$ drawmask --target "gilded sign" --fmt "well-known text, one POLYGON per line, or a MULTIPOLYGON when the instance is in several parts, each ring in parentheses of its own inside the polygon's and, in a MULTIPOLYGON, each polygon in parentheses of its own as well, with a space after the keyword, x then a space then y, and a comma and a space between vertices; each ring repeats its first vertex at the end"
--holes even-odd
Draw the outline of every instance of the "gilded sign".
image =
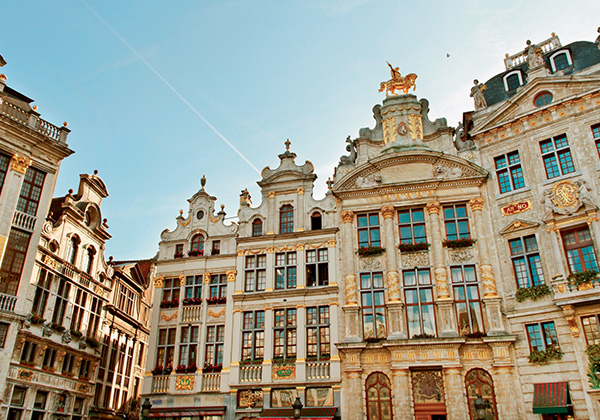
POLYGON ((502 216, 507 216, 527 211, 531 209, 532 205, 531 200, 526 200, 528 201, 522 202, 513 203, 501 208, 502 216))
POLYGON ((272 369, 272 376, 273 380, 290 379, 295 379, 296 368, 295 364, 294 366, 273 366, 272 369))

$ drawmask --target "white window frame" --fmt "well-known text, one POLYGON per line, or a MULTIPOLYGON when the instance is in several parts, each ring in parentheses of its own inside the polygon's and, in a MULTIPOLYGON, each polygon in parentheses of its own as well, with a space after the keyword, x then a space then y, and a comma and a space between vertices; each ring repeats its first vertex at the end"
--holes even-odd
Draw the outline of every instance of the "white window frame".
POLYGON ((554 60, 557 56, 561 54, 566 53, 567 59, 569 66, 572 66, 573 64, 572 58, 569 50, 567 49, 562 49, 558 51, 557 51, 551 55, 549 60, 551 65, 552 70, 552 74, 553 73, 557 72, 556 65, 554 60))
POLYGON ((520 70, 515 70, 510 72, 503 76, 503 82, 505 90, 505 91, 509 92, 508 84, 507 79, 510 75, 517 74, 519 79, 519 87, 523 86, 524 84, 523 78, 522 74, 520 70))

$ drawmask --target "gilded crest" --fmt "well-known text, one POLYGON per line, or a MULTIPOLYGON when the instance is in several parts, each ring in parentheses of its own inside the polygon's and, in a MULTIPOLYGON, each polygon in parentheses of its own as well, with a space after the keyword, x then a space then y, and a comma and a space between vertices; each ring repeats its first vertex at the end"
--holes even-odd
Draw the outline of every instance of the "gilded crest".
POLYGON ((183 376, 178 376, 176 380, 176 390, 193 390, 195 381, 195 377, 192 375, 181 375, 183 376))
POLYGON ((560 208, 566 208, 571 207, 577 204, 578 192, 577 186, 573 182, 569 181, 562 181, 555 185, 552 191, 553 192, 553 196, 552 200, 555 205, 560 208))

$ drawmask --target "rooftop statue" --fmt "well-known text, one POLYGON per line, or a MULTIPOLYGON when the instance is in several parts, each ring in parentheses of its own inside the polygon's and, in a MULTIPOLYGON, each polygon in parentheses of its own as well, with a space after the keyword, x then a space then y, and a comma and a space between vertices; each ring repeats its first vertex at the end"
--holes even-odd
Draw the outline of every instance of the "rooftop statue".
POLYGON ((487 88, 485 84, 481 84, 477 79, 474 81, 474 85, 471 89, 470 96, 474 98, 474 104, 476 110, 481 109, 487 107, 487 103, 484 96, 484 92, 487 88))
POLYGON ((386 90, 386 97, 391 95, 395 95, 396 90, 404 92, 406 94, 408 93, 411 87, 416 90, 415 82, 417 78, 417 74, 411 73, 403 77, 399 71, 399 67, 393 67, 388 61, 387 63, 390 69, 391 75, 392 78, 386 82, 381 82, 379 92, 386 90))
MULTIPOLYGON (((595 43, 599 50, 600 50, 600 35, 596 38, 595 43)), ((600 32, 600 26, 597 31, 599 34, 600 32)))
POLYGON ((526 41, 527 46, 525 50, 527 57, 528 64, 530 69, 536 67, 543 66, 544 62, 542 54, 542 49, 537 46, 536 44, 532 44, 530 40, 526 41))

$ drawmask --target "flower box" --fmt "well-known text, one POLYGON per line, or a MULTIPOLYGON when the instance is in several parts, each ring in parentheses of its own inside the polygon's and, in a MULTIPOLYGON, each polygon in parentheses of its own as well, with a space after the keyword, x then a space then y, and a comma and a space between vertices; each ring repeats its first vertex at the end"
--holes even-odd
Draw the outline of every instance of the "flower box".
POLYGON ((187 373, 187 367, 184 365, 178 365, 175 370, 176 370, 176 373, 180 374, 184 373, 187 373))
POLYGON ((330 361, 330 355, 328 354, 323 354, 319 356, 315 355, 307 356, 306 359, 307 362, 313 362, 322 361, 320 362, 330 361))
POLYGON ((152 370, 152 374, 155 375, 162 375, 163 373, 164 368, 162 366, 158 365, 152 370))
POLYGON ((188 251, 188 256, 193 257, 199 256, 203 256, 204 254, 204 250, 192 250, 188 251))
POLYGON ((467 338, 482 338, 487 336, 488 335, 484 332, 478 331, 474 331, 476 332, 472 332, 463 334, 464 337, 467 338))
POLYGON ((37 314, 33 313, 31 317, 31 323, 32 325, 36 325, 43 324, 45 321, 45 319, 41 316, 37 314))
POLYGON ((251 359, 245 359, 241 361, 240 362, 240 366, 259 365, 263 363, 263 358, 258 358, 253 360, 251 359))
POLYGON ((411 337, 411 339, 428 339, 435 338, 435 336, 434 334, 430 334, 424 333, 422 334, 416 334, 411 337))
POLYGON ((79 331, 71 329, 70 332, 71 336, 75 337, 79 339, 83 337, 83 333, 79 331))
POLYGON ((369 246, 367 247, 362 247, 360 248, 356 251, 359 256, 360 257, 364 257, 380 255, 384 252, 385 252, 385 248, 383 248, 379 246, 369 246))
POLYGON ((473 245, 476 241, 475 239, 469 238, 460 238, 462 239, 457 239, 451 240, 447 239, 442 242, 443 246, 445 246, 449 248, 457 248, 473 246, 473 245))
POLYGON ((541 351, 537 350, 533 350, 529 356, 529 362, 535 364, 545 364, 552 360, 557 360, 562 359, 563 353, 558 347, 554 346, 550 346, 541 351))
POLYGON ((524 288, 519 288, 515 294, 515 298, 518 302, 522 302, 527 299, 536 300, 546 295, 551 294, 551 290, 549 286, 544 283, 532 286, 524 288))
POLYGON ((166 300, 160 303, 160 308, 168 309, 169 308, 175 308, 179 306, 179 301, 178 299, 175 299, 171 300, 166 300))
POLYGON ((53 322, 50 326, 51 329, 56 331, 59 332, 64 332, 66 328, 63 326, 59 324, 53 322))
POLYGON ((174 258, 177 259, 183 258, 184 255, 183 252, 177 252, 174 254, 174 258))
POLYGON ((227 298, 225 297, 219 297, 216 296, 208 298, 207 297, 206 301, 208 305, 212 305, 225 304, 227 300, 227 298))
POLYGON ((94 349, 99 347, 101 344, 100 342, 92 337, 87 337, 85 340, 85 341, 90 347, 94 349))
POLYGON ((296 357, 289 357, 285 358, 281 357, 276 357, 272 359, 272 364, 278 366, 290 366, 295 364, 296 362, 296 357))
POLYGON ((216 373, 221 372, 222 368, 222 363, 221 363, 217 365, 212 365, 208 363, 205 363, 203 368, 202 371, 204 373, 216 373))
POLYGON ((183 306, 189 306, 198 305, 202 304, 202 299, 200 298, 184 298, 182 301, 183 306))
POLYGON ((384 340, 384 338, 378 337, 366 337, 364 341, 368 343, 377 343, 383 340, 384 340))
POLYGON ((397 246, 401 252, 415 252, 419 251, 428 250, 428 249, 430 245, 431 244, 423 242, 421 243, 401 243, 397 246))
POLYGON ((595 270, 586 270, 588 271, 583 271, 570 274, 567 279, 571 285, 578 287, 581 285, 590 283, 597 279, 598 272, 595 270))
POLYGON ((189 365, 188 365, 186 369, 186 373, 194 373, 198 370, 196 365, 197 364, 193 363, 189 365))

